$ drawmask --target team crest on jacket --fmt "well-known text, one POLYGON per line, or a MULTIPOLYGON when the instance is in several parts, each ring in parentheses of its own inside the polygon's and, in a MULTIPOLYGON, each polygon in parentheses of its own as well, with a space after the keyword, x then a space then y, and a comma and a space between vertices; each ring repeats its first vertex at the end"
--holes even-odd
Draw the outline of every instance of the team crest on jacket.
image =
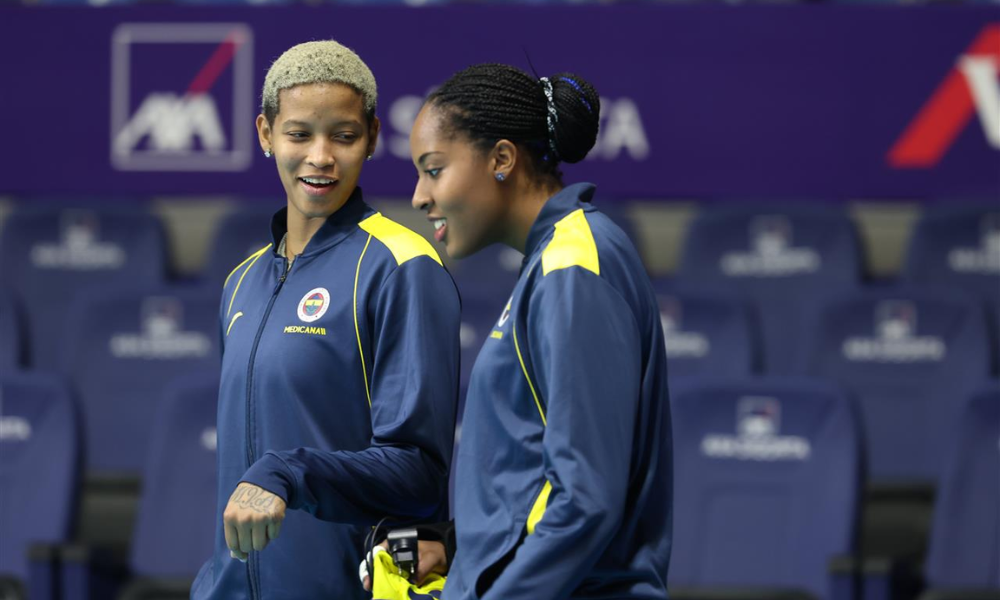
POLYGON ((298 305, 297 313, 300 320, 307 323, 315 321, 319 319, 325 314, 329 307, 330 301, 330 294, 328 290, 324 288, 315 288, 305 294, 298 305))

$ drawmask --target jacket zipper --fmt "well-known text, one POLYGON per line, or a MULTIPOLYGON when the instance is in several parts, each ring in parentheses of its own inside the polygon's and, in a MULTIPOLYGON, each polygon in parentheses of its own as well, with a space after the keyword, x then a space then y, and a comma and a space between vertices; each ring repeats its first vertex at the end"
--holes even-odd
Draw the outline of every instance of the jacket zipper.
MULTIPOLYGON (((286 263, 273 291, 262 318, 254 340, 249 359, 247 378, 246 409, 246 449, 247 469, 256 462, 256 454, 254 446, 254 421, 251 416, 252 404, 252 394, 253 370, 257 351, 265 326, 278 294, 287 278, 291 265, 287 264, 287 258, 286 263)), ((252 553, 247 563, 249 571, 249 578, 251 598, 256 600, 260 598, 259 566, 256 553, 252 553)))

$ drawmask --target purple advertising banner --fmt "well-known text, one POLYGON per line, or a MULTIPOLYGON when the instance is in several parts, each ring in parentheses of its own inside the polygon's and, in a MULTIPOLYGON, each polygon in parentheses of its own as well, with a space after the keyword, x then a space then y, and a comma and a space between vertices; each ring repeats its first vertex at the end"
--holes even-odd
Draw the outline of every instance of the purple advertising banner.
POLYGON ((258 147, 254 125, 266 68, 284 49, 306 40, 333 38, 357 50, 377 75, 382 133, 376 158, 366 166, 361 182, 368 195, 409 196, 415 181, 407 134, 424 95, 456 70, 477 62, 507 62, 528 70, 527 53, 541 76, 571 70, 592 81, 602 95, 602 126, 597 145, 585 162, 564 168, 568 180, 596 181, 605 196, 628 198, 689 197, 856 198, 1000 198, 1000 6, 754 6, 626 4, 606 6, 482 6, 404 7, 284 6, 140 6, 105 8, 0 7, 0 55, 5 79, 0 95, 7 136, 0 152, 0 194, 105 196, 234 194, 270 198, 282 192, 278 178, 258 147))

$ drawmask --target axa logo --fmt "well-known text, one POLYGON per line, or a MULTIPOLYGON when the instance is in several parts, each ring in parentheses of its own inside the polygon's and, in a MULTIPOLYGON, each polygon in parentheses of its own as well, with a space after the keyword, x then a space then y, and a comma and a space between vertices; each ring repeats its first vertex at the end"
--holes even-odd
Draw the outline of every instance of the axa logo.
POLYGON ((762 461, 807 461, 811 455, 811 445, 808 439, 800 436, 780 435, 781 425, 781 403, 776 397, 746 396, 737 400, 736 435, 726 434, 709 434, 702 439, 701 450, 703 455, 711 458, 762 461))
POLYGON ((794 247, 792 225, 790 219, 783 215, 761 215, 751 220, 749 226, 750 251, 741 251, 725 253, 720 259, 720 267, 723 273, 730 277, 785 277, 813 273, 819 270, 822 259, 814 249, 807 247, 794 247))
POLYGON ((875 308, 874 336, 851 336, 844 339, 842 346, 843 355, 849 362, 888 363, 938 362, 944 359, 947 353, 946 341, 938 336, 918 335, 917 328, 918 316, 917 309, 913 302, 905 300, 887 300, 877 304, 875 308))
POLYGON ((31 247, 30 258, 34 267, 41 269, 54 269, 80 271, 114 270, 122 267, 127 258, 124 249, 115 243, 100 241, 100 219, 93 211, 68 210, 60 215, 60 239, 56 242, 40 242, 31 247))
POLYGON ((987 142, 992 148, 1000 150, 1000 52, 1000 23, 993 23, 984 28, 946 76, 897 140, 886 158, 893 168, 931 168, 938 164, 960 134, 977 115, 987 142))
POLYGON ((240 171, 249 167, 252 155, 253 81, 252 33, 244 24, 161 24, 122 24, 114 31, 112 49, 111 161, 116 169, 130 171, 240 171))

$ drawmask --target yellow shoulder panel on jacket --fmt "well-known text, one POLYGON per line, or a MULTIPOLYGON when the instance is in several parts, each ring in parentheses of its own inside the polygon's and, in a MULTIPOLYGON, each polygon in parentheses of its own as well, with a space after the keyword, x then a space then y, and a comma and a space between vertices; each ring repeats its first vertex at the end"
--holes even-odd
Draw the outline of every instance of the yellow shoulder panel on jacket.
POLYGON ((599 275, 599 261, 597 249, 590 226, 582 209, 578 209, 565 217, 555 224, 555 231, 552 239, 542 254, 543 276, 556 270, 577 266, 581 267, 599 275))
POLYGON ((426 239, 409 229, 385 217, 381 213, 376 214, 360 222, 359 227, 384 244, 391 252, 399 265, 419 256, 429 256, 439 264, 443 264, 438 254, 426 239))

